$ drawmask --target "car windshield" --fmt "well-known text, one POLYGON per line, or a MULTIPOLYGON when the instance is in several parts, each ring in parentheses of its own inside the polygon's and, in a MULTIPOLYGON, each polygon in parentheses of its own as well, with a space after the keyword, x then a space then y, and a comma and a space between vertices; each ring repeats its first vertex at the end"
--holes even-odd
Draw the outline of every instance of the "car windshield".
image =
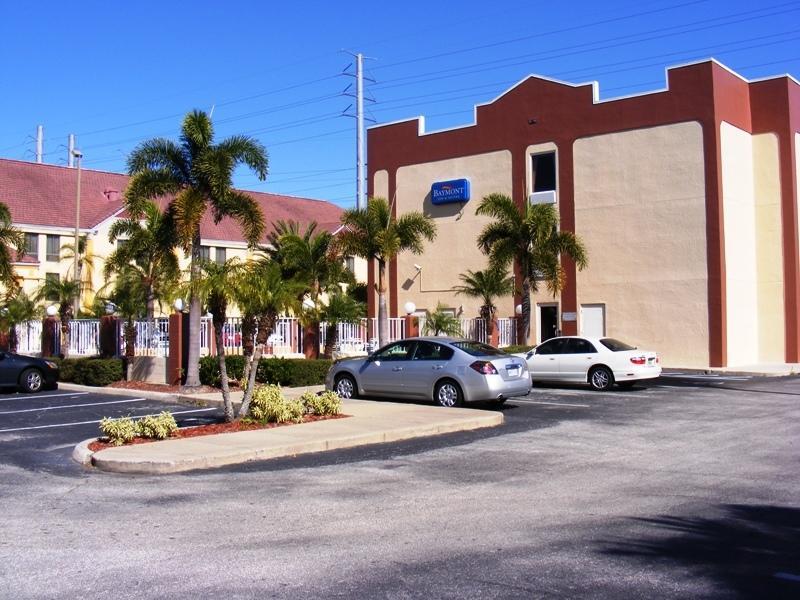
POLYGON ((611 338, 605 338, 600 340, 600 341, 605 347, 614 352, 627 351, 636 349, 635 347, 615 339, 611 338))
POLYGON ((472 341, 460 341, 451 343, 453 346, 462 350, 472 356, 504 356, 506 353, 498 349, 483 343, 472 341))

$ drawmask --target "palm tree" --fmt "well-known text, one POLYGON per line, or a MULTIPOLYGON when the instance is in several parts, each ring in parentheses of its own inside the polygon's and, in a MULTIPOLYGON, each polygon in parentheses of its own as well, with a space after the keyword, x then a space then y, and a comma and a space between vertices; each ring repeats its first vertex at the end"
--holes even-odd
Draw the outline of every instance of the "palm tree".
POLYGON ((234 413, 230 393, 224 350, 223 331, 226 322, 228 305, 231 303, 244 266, 234 257, 221 264, 210 261, 203 262, 202 267, 203 276, 198 282, 195 294, 207 307, 212 314, 212 321, 215 337, 217 357, 220 370, 221 384, 224 406, 224 412, 226 423, 234 420, 234 413))
POLYGON ((247 414, 254 389, 257 367, 265 349, 269 336, 273 333, 275 324, 281 313, 298 309, 298 291, 302 289, 303 284, 283 277, 280 266, 266 257, 249 264, 246 276, 240 278, 236 293, 236 301, 246 314, 254 315, 258 322, 255 347, 252 357, 246 366, 247 372, 246 384, 242 402, 239 411, 239 417, 247 414))
POLYGON ((508 277, 505 271, 490 268, 485 270, 474 271, 468 270, 459 276, 463 284, 454 288, 456 293, 473 298, 478 298, 483 301, 480 310, 480 317, 486 321, 487 334, 491 336, 496 308, 494 302, 495 298, 507 296, 513 294, 515 289, 513 277, 508 277))
POLYGON ((35 296, 36 301, 55 301, 58 305, 58 312, 60 320, 60 335, 61 353, 64 358, 68 358, 70 345, 70 333, 69 328, 70 322, 75 316, 73 311, 75 299, 79 296, 83 286, 82 282, 71 279, 45 279, 35 296))
POLYGON ((519 208, 510 197, 500 194, 492 194, 485 197, 476 210, 476 215, 486 215, 496 219, 483 229, 477 240, 479 248, 489 256, 491 268, 506 272, 511 264, 515 262, 522 276, 522 329, 524 341, 529 339, 531 314, 530 297, 531 291, 538 292, 538 280, 544 281, 549 291, 555 296, 563 287, 565 276, 561 261, 562 254, 574 261, 580 271, 588 265, 588 258, 584 244, 573 232, 558 230, 558 215, 553 205, 527 203, 519 208))
POLYGON ((330 357, 338 343, 339 330, 338 325, 343 322, 354 322, 359 320, 366 315, 366 307, 364 303, 357 300, 348 294, 340 291, 330 293, 327 300, 321 311, 321 317, 326 322, 325 355, 330 357))
POLYGON ((131 380, 137 335, 135 321, 143 315, 146 309, 147 292, 139 273, 132 265, 119 271, 114 282, 114 288, 108 298, 115 306, 115 311, 122 316, 125 321, 123 332, 125 343, 125 352, 127 367, 127 379, 131 380))
MULTIPOLYGON (((128 170, 132 176, 126 191, 125 202, 133 219, 143 214, 145 201, 166 195, 173 196, 167 211, 173 221, 178 243, 190 257, 190 281, 193 285, 201 276, 200 222, 209 208, 216 224, 226 216, 234 218, 242 228, 243 237, 250 247, 256 247, 264 231, 264 219, 259 206, 252 196, 232 188, 232 176, 238 165, 245 165, 255 172, 260 180, 266 179, 268 163, 265 147, 247 136, 233 136, 215 144, 212 122, 205 112, 195 110, 184 117, 179 144, 160 137, 140 144, 128 158, 128 170)), ((193 295, 190 299, 190 319, 186 387, 199 387, 199 357, 201 308, 199 299, 193 295)))
POLYGON ((146 298, 146 320, 151 323, 154 319, 156 302, 168 300, 180 276, 178 259, 174 251, 176 243, 174 226, 170 219, 152 202, 145 202, 142 209, 143 223, 138 219, 132 218, 120 220, 113 223, 109 230, 109 240, 112 244, 118 241, 123 242, 107 257, 103 272, 107 279, 114 273, 133 270, 139 276, 146 298))
POLYGON ((442 335, 458 337, 462 335, 461 321, 450 312, 445 310, 441 303, 437 303, 436 310, 425 317, 424 334, 427 335, 437 336, 442 335))
POLYGON ((432 241, 436 234, 436 227, 432 219, 417 211, 407 213, 398 218, 394 217, 387 201, 382 198, 369 198, 366 210, 353 209, 344 212, 341 218, 344 227, 337 237, 337 244, 344 256, 359 256, 368 260, 375 259, 378 265, 378 303, 379 345, 383 345, 388 341, 389 333, 386 297, 386 264, 401 252, 408 250, 415 254, 421 254, 423 250, 423 239, 432 241))
POLYGON ((12 248, 16 253, 16 260, 24 254, 25 242, 25 238, 24 233, 15 228, 12 223, 12 217, 9 209, 7 205, 0 201, 0 285, 4 285, 7 296, 11 297, 19 287, 19 283, 16 276, 13 266, 15 258, 12 254, 12 248))
MULTIPOLYGON (((81 291, 85 289, 93 290, 93 276, 95 260, 96 256, 88 252, 88 244, 87 235, 78 236, 78 253, 77 261, 75 261, 75 243, 65 243, 60 248, 62 259, 72 265, 77 264, 77 272, 72 274, 73 278, 77 281, 83 282, 81 291)), ((80 295, 74 299, 74 315, 78 317, 80 310, 80 295)))
POLYGON ((19 291, 16 295, 8 300, 1 312, 4 329, 7 328, 9 349, 12 352, 17 352, 19 342, 17 331, 17 327, 37 319, 41 318, 43 312, 36 302, 32 299, 23 291, 19 291))

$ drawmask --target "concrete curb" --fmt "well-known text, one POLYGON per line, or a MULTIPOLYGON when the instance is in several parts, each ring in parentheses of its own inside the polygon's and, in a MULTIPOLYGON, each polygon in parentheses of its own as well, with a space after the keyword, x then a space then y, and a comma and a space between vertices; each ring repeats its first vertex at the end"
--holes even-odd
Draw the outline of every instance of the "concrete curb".
POLYGON ((74 461, 86 466, 92 466, 92 459, 94 452, 89 449, 88 445, 97 440, 99 438, 89 438, 77 444, 73 450, 72 457, 74 461))
POLYGON ((100 393, 109 395, 135 397, 143 397, 148 399, 157 400, 168 402, 177 402, 180 395, 170 393, 119 388, 87 386, 63 382, 59 382, 58 386, 60 390, 95 393, 100 393))
POLYGON ((94 453, 82 448, 94 440, 88 440, 78 445, 72 455, 83 464, 92 464, 100 470, 134 474, 163 474, 219 467, 246 462, 392 442, 501 425, 504 421, 503 413, 473 409, 444 409, 439 407, 363 401, 348 401, 343 411, 349 418, 314 422, 301 425, 154 442, 139 445, 110 448, 94 453))

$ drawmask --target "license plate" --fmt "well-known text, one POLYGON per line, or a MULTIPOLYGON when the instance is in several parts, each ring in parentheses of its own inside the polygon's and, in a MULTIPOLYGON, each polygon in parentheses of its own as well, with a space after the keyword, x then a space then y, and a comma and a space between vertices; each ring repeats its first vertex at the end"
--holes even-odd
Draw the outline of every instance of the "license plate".
POLYGON ((521 368, 516 366, 512 366, 514 367, 506 367, 506 369, 508 376, 513 377, 517 377, 519 376, 521 372, 521 368))

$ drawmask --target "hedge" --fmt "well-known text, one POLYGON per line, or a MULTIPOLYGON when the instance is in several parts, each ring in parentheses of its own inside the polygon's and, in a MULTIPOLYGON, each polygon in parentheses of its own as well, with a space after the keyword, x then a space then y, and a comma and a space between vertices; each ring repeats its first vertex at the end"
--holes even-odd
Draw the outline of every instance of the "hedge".
POLYGON ((509 354, 522 353, 526 352, 535 346, 529 345, 513 345, 499 349, 509 354))
POLYGON ((107 359, 96 357, 86 357, 88 358, 68 359, 47 358, 59 364, 59 382, 72 382, 83 385, 96 386, 105 386, 116 381, 124 380, 123 360, 117 358, 107 359))
MULTIPOLYGON (((257 383, 274 384, 285 386, 306 386, 323 384, 325 375, 333 362, 328 359, 297 359, 275 358, 262 358, 258 366, 256 377, 257 383)), ((206 385, 219 386, 220 382, 218 360, 217 356, 205 356, 200 359, 200 379, 202 384, 206 385)), ((240 380, 243 375, 245 360, 241 355, 226 356, 226 369, 230 380, 240 380)))

